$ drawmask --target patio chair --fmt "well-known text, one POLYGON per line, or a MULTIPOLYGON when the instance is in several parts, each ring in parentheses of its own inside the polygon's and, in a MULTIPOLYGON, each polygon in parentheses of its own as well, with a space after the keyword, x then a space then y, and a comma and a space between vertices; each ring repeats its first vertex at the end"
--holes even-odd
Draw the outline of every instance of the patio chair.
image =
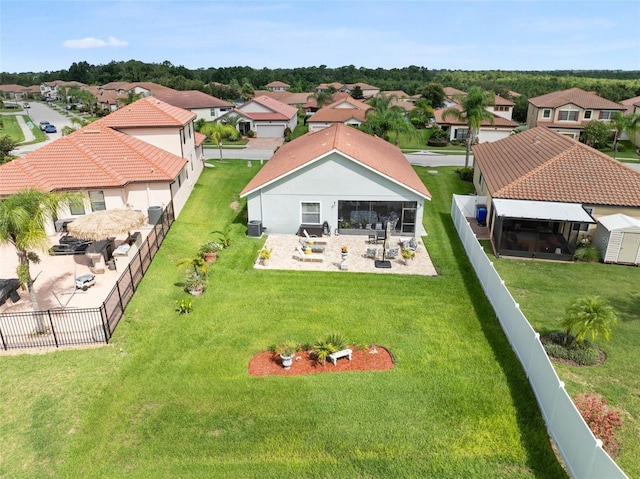
POLYGON ((325 245, 328 243, 327 242, 323 240, 319 240, 317 236, 311 236, 307 233, 306 229, 303 229, 303 234, 304 234, 307 241, 316 244, 321 245, 325 245))
POLYGON ((298 244, 296 247, 296 252, 293 257, 299 261, 320 262, 324 261, 324 253, 315 253, 305 254, 300 245, 298 244))
POLYGON ((399 254, 399 247, 392 247, 388 249, 387 249, 385 253, 385 257, 391 259, 397 258, 399 254))
POLYGON ((367 248, 365 254, 366 258, 372 259, 376 259, 378 255, 378 248, 367 248))
POLYGON ((411 239, 404 241, 400 242, 403 249, 407 249, 415 252, 417 248, 417 243, 415 237, 412 237, 411 239))
POLYGON ((312 253, 324 253, 325 251, 325 247, 324 245, 316 244, 315 242, 311 244, 303 239, 300 239, 299 241, 302 248, 305 249, 308 247, 311 248, 312 253))

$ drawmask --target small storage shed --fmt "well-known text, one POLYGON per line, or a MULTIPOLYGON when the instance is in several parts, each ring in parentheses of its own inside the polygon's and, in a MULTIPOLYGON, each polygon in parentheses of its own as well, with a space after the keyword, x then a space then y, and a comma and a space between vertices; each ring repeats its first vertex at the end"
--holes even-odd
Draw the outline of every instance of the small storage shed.
POLYGON ((594 245, 601 251, 603 259, 605 263, 610 263, 631 264, 636 265, 640 264, 640 220, 628 216, 623 214, 614 214, 599 218, 594 239, 594 245))

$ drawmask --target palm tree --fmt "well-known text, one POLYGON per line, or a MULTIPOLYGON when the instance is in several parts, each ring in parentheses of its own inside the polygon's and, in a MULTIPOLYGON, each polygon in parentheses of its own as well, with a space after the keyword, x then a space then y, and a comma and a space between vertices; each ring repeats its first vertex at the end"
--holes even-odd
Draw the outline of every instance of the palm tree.
POLYGON ((315 100, 317 105, 318 110, 324 106, 332 103, 333 98, 333 94, 329 91, 320 91, 306 97, 308 101, 315 100))
POLYGON ((615 327, 617 323, 617 314, 614 308, 608 304, 606 300, 596 296, 589 296, 577 299, 566 311, 562 324, 564 328, 565 338, 565 344, 571 332, 575 330, 575 341, 579 343, 583 341, 588 335, 594 342, 599 336, 604 341, 609 341, 611 332, 615 327))
POLYGON ((416 130, 406 118, 404 110, 396 105, 391 105, 393 99, 397 97, 393 95, 381 95, 370 99, 369 104, 373 107, 366 112, 366 119, 360 128, 364 131, 369 134, 375 135, 388 141, 388 136, 389 132, 395 132, 395 143, 398 144, 399 140, 399 134, 403 133, 411 135, 415 134, 416 130))
POLYGON ((634 141, 635 133, 640 130, 640 115, 634 114, 629 114, 625 115, 618 111, 613 117, 611 122, 614 127, 614 138, 613 157, 615 160, 619 142, 619 136, 626 130, 632 142, 634 141))
POLYGON ((469 161, 471 146, 476 140, 483 120, 488 120, 493 126, 494 120, 494 116, 485 109, 493 104, 493 100, 492 95, 484 91, 479 87, 472 87, 466 95, 458 96, 455 100, 459 102, 461 109, 454 107, 447 108, 441 116, 445 120, 451 117, 465 123, 468 127, 468 133, 466 141, 466 147, 465 168, 469 168, 469 161))
POLYGON ((418 127, 425 128, 428 123, 429 123, 430 119, 434 118, 434 111, 429 102, 429 101, 423 98, 419 98, 415 103, 415 107, 410 111, 410 118, 413 124, 418 127))
POLYGON ((234 127, 229 124, 225 124, 220 122, 205 125, 201 130, 201 133, 206 135, 214 143, 218 146, 220 155, 220 161, 223 162, 222 143, 222 138, 235 138, 239 136, 239 132, 234 127))
MULTIPOLYGON (((26 285, 34 311, 39 310, 30 270, 30 263, 38 263, 40 259, 35 250, 46 251, 50 248, 50 243, 45 230, 45 223, 51 218, 55 217, 60 207, 71 201, 79 201, 83 197, 79 194, 48 192, 43 192, 33 189, 26 189, 0 200, 0 244, 10 244, 15 248, 19 262, 17 274, 22 285, 26 285)), ((37 331, 42 334, 46 329, 45 325, 38 319, 37 331)))

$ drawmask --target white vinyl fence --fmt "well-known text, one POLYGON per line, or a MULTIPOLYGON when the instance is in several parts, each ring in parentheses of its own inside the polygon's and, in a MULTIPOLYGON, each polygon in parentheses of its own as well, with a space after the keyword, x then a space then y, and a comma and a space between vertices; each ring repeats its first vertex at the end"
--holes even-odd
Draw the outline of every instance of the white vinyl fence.
POLYGON ((466 218, 475 216, 476 201, 478 197, 454 195, 452 203, 451 215, 468 257, 511 345, 519 359, 535 394, 549 433, 554 440, 572 477, 579 479, 607 479, 627 478, 626 475, 602 448, 602 442, 594 436, 564 388, 564 383, 560 381, 539 339, 539 334, 535 332, 511 295, 475 236, 466 218))

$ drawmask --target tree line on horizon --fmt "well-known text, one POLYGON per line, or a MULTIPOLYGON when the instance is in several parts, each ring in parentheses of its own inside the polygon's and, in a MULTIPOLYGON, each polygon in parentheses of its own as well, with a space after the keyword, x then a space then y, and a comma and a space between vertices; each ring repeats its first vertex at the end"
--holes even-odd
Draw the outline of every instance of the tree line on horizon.
POLYGON ((176 66, 167 61, 160 63, 146 63, 135 60, 128 60, 93 66, 85 61, 73 63, 68 70, 18 73, 0 72, 0 84, 37 85, 50 81, 76 81, 90 85, 101 85, 115 81, 136 82, 150 81, 178 90, 199 90, 225 100, 242 98, 247 92, 263 88, 272 81, 281 81, 290 85, 290 92, 314 92, 318 84, 336 82, 352 84, 360 82, 376 86, 382 91, 394 91, 401 90, 410 95, 418 94, 428 83, 435 83, 465 91, 474 85, 508 98, 508 91, 517 92, 528 99, 551 92, 575 87, 594 92, 600 96, 616 102, 640 95, 640 70, 557 70, 552 71, 460 70, 434 69, 412 65, 407 67, 389 69, 356 67, 352 65, 330 68, 325 65, 295 68, 257 69, 247 66, 189 69, 183 66, 176 66))

